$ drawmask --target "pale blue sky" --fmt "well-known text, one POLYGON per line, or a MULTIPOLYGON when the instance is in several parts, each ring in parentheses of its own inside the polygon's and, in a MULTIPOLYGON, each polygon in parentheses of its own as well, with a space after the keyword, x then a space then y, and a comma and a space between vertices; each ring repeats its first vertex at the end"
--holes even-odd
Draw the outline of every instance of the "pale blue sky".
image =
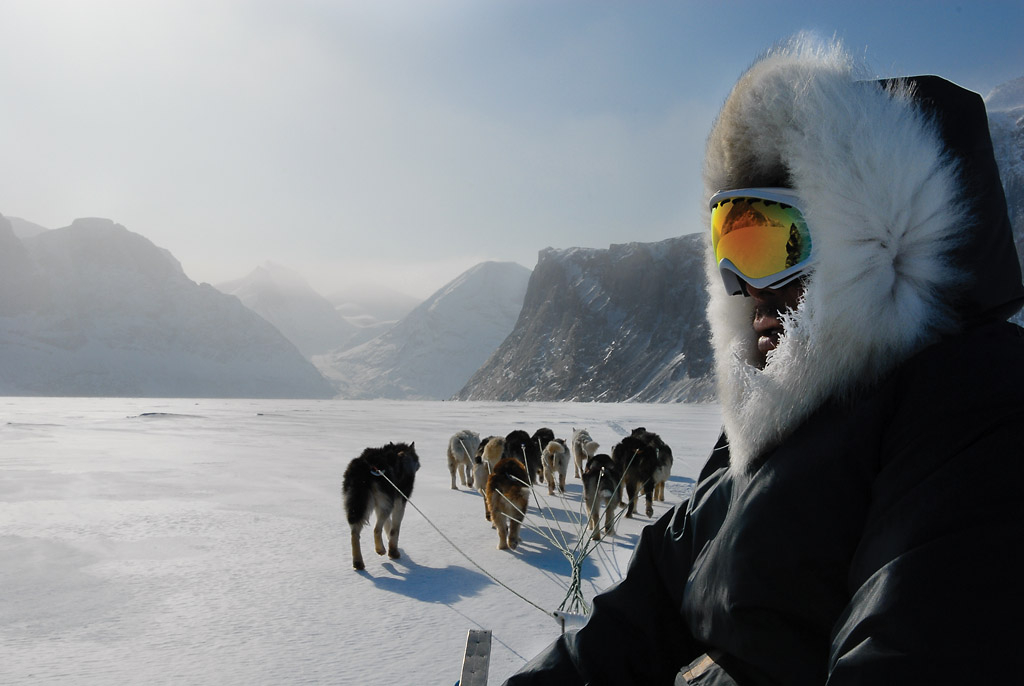
POLYGON ((193 280, 215 282, 239 277, 268 259, 296 269, 323 293, 348 283, 386 284, 423 297, 481 259, 515 260, 531 268, 540 249, 658 240, 696 230, 704 140, 719 106, 740 73, 771 44, 802 30, 840 39, 879 76, 937 73, 981 93, 1024 74, 1024 2, 668 2, 552 0, 277 0, 4 0, 0 5, 0 151, 0 212, 57 228, 81 216, 107 216, 174 253, 193 280))

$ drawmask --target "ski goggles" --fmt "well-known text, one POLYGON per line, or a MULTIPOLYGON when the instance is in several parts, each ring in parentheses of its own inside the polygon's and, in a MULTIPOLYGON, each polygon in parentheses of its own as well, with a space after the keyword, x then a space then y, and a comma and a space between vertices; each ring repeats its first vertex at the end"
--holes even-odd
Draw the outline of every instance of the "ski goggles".
POLYGON ((799 206, 799 199, 793 191, 783 188, 749 188, 717 192, 710 200, 712 241, 715 258, 729 295, 745 294, 744 283, 759 289, 780 287, 799 277, 809 265, 811 257, 811 237, 799 206))

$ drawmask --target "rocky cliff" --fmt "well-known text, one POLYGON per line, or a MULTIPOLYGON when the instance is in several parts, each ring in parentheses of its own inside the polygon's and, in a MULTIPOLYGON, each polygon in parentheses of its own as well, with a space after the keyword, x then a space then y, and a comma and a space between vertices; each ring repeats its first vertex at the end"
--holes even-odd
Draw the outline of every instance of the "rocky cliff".
POLYGON ((614 245, 607 249, 541 250, 515 329, 455 397, 463 400, 700 401, 713 398, 712 363, 705 312, 706 297, 701 236, 689 235, 658 242, 614 245))

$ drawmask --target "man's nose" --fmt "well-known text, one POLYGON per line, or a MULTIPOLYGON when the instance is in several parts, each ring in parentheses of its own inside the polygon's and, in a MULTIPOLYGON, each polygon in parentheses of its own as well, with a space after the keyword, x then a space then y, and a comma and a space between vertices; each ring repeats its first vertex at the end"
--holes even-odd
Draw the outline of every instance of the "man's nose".
POLYGON ((753 286, 748 283, 745 283, 745 289, 748 296, 759 302, 766 302, 778 297, 777 291, 773 289, 767 288, 760 289, 753 286))

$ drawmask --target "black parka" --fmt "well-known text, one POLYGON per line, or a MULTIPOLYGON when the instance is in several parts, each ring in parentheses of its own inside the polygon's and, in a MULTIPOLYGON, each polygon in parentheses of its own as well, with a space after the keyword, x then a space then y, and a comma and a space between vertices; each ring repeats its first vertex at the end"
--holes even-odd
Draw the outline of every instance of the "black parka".
POLYGON ((994 322, 928 348, 855 402, 826 404, 747 476, 728 470, 728 448, 722 438, 700 476, 692 497, 645 530, 624 581, 595 600, 591 621, 575 635, 568 634, 507 684, 671 684, 680 670, 710 652, 717 660, 696 684, 1009 684, 1024 681, 1019 650, 1024 631, 1024 364, 993 364, 1024 359, 1024 339, 1018 326, 994 322))
MULTIPOLYGON (((822 321, 842 320, 826 306, 892 311, 907 318, 899 342, 874 347, 874 331, 855 332, 866 341, 835 351, 864 358, 837 363, 839 382, 813 389, 815 401, 764 416, 781 418, 771 432, 752 433, 741 412, 761 410, 748 401, 773 397, 761 391, 725 401, 726 428, 688 499, 644 531, 624 581, 595 599, 591 618, 583 628, 558 640, 506 684, 698 684, 712 685, 1024 683, 1018 648, 1024 636, 1024 345, 1023 330, 1003 320, 1018 308, 1024 291, 980 97, 935 77, 915 78, 897 106, 920 109, 922 126, 939 133, 938 165, 918 172, 930 183, 935 174, 951 174, 961 191, 929 240, 910 240, 922 213, 909 211, 908 229, 901 235, 881 216, 875 237, 854 236, 850 244, 873 240, 890 253, 889 239, 914 247, 892 254, 893 302, 805 302, 787 323, 807 339, 791 344, 815 360, 822 321), (944 269, 918 269, 922 245, 944 269)), ((819 66, 789 54, 753 76, 755 96, 787 78, 798 95, 793 108, 857 111, 860 84, 829 74, 814 82, 819 66)), ((739 94, 757 105, 739 104, 741 125, 718 123, 709 148, 728 152, 705 173, 712 178, 737 166, 735 137, 749 135, 751 115, 765 99, 739 94)), ((743 378, 745 363, 729 331, 736 314, 716 314, 713 302, 711 314, 720 377, 743 378)), ((804 389, 806 359, 788 350, 775 370, 771 356, 764 375, 785 403, 803 401, 791 388, 804 389)), ((788 180, 826 218, 834 181, 802 180, 799 165, 788 180)), ((835 294, 836 270, 811 275, 806 289, 835 294)), ((815 112, 791 114, 775 99, 784 126, 813 120, 815 112)), ((757 185, 756 171, 739 175, 735 185, 757 185)), ((810 129, 787 143, 814 138, 810 129)), ((871 164, 852 164, 851 177, 871 164)))

